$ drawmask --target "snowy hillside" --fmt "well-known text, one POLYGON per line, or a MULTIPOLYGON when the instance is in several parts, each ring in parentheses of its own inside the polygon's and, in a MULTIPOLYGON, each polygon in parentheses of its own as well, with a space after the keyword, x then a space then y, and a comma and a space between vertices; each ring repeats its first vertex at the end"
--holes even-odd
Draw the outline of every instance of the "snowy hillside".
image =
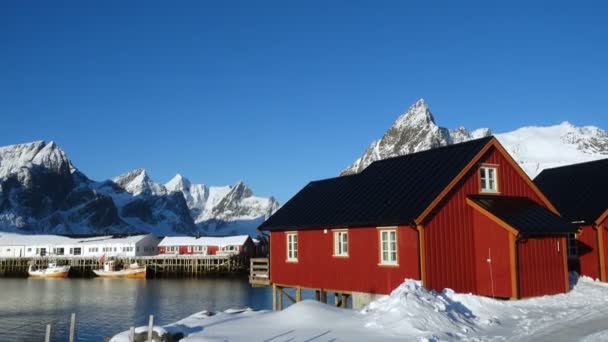
POLYGON ((92 181, 71 164, 66 155, 55 143, 38 142, 15 145, 0 148, 0 230, 27 233, 58 233, 77 234, 100 233, 119 233, 139 231, 148 231, 161 235, 194 234, 201 232, 214 235, 257 234, 256 227, 279 207, 275 199, 256 197, 244 183, 240 182, 234 186, 210 187, 200 184, 192 184, 186 179, 179 175, 165 185, 154 182, 144 169, 137 169, 103 182, 92 181))
POLYGON ((496 135, 497 139, 501 142, 514 158, 533 179, 538 174, 544 169, 599 159, 608 158, 608 132, 593 126, 577 127, 567 122, 563 122, 559 125, 544 127, 524 127, 511 132, 496 135))
MULTIPOLYGON (((565 122, 557 126, 539 127, 524 127, 511 132, 496 134, 497 138, 520 164, 532 179, 545 168, 553 167, 604 158, 608 158, 608 132, 594 126, 577 127, 565 122)), ((487 136, 492 134, 491 129, 485 128, 469 131, 462 127, 451 130, 438 126, 426 102, 422 98, 397 118, 395 122, 379 140, 372 142, 363 155, 341 173, 341 175, 356 173, 362 170, 374 161, 391 157, 403 155, 470 140, 487 136)))

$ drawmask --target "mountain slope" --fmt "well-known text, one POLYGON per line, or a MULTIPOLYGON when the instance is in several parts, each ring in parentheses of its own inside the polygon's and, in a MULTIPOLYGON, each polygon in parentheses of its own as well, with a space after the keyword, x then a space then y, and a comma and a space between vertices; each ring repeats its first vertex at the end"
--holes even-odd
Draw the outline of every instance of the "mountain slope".
POLYGON ((217 235, 225 235, 231 232, 238 233, 245 231, 255 233, 259 218, 263 219, 279 208, 275 200, 257 197, 241 182, 233 187, 209 187, 191 183, 180 175, 165 185, 155 183, 143 169, 134 170, 107 181, 100 182, 92 181, 71 164, 66 155, 55 143, 40 142, 0 147, 0 230, 27 233, 58 233, 67 234, 120 233, 140 231, 154 232, 159 235, 194 234, 204 230, 206 223, 221 227, 212 232, 217 235))
MULTIPOLYGON (((544 127, 524 127, 513 131, 495 135, 532 179, 545 168, 570 164, 608 157, 608 132, 593 126, 577 127, 565 122, 559 125, 544 127)), ((420 99, 398 118, 395 122, 379 140, 372 142, 363 155, 343 171, 341 175, 356 173, 362 170, 374 161, 407 154, 487 136, 492 134, 491 130, 487 128, 478 129, 470 132, 463 127, 451 130, 438 126, 428 106, 424 100, 420 99)))

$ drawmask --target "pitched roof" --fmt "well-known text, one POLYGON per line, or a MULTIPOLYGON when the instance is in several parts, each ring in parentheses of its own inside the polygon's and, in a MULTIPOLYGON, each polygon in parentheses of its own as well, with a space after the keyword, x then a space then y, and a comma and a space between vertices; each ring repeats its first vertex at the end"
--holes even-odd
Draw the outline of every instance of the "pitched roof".
POLYGON ((244 244, 250 236, 247 235, 241 235, 237 236, 217 237, 199 237, 199 238, 187 236, 165 237, 159 244, 159 246, 223 246, 236 245, 240 246, 244 244))
POLYGON ((321 227, 360 226, 383 226, 403 224, 411 224, 494 137, 484 138, 375 162, 358 174, 311 182, 286 203, 273 215, 260 226, 260 230, 282 230, 321 227))
POLYGON ((595 222, 608 208, 608 159, 601 160, 543 170, 534 180, 535 184, 541 189, 554 204, 562 214, 566 218, 573 222, 582 221, 589 223, 595 222))
POLYGON ((488 195, 469 195, 468 198, 480 207, 516 230, 523 235, 554 234, 573 233, 577 231, 578 227, 530 199, 525 197, 519 197, 488 195))

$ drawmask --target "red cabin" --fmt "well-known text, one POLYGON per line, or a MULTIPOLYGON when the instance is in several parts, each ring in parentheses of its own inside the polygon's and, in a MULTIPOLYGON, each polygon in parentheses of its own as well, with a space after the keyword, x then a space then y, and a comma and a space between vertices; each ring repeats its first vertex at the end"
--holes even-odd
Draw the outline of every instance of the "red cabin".
POLYGON ((388 294, 407 278, 418 279, 429 289, 441 290, 445 288, 502 298, 518 298, 565 292, 569 290, 566 251, 566 236, 578 228, 559 217, 559 213, 493 136, 472 141, 375 162, 358 174, 311 182, 261 225, 260 229, 270 231, 270 282, 281 287, 306 288, 353 295, 353 306, 363 305, 377 294, 388 294))
POLYGON ((578 234, 571 234, 568 243, 569 258, 571 268, 581 274, 596 279, 607 281, 608 271, 606 264, 608 239, 608 176, 608 159, 595 161, 544 170, 536 177, 534 181, 555 205, 565 218, 579 226, 578 234))
POLYGON ((247 235, 239 236, 217 237, 191 237, 187 236, 173 237, 165 237, 159 244, 159 254, 188 255, 236 255, 245 254, 249 256, 253 255, 255 251, 255 247, 252 239, 247 235))

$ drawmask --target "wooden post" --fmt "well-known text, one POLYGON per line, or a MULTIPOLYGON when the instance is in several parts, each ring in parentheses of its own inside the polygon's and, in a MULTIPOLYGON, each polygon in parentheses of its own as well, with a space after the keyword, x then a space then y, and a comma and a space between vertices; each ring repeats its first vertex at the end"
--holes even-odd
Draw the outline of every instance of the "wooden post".
POLYGON ((277 300, 276 295, 277 293, 276 284, 272 284, 272 293, 273 307, 273 311, 277 311, 277 300))
POLYGON ((342 294, 342 308, 347 308, 347 302, 350 295, 348 294, 342 294))
POLYGON ((74 313, 71 314, 70 325, 69 338, 69 342, 75 342, 75 332, 76 318, 76 314, 74 313))
POLYGON ((334 304, 337 308, 338 307, 340 303, 339 298, 339 293, 336 292, 334 295, 334 304))
POLYGON ((321 290, 321 302, 326 303, 327 303, 327 292, 323 290, 321 290))
POLYGON ((278 302, 279 310, 283 310, 283 295, 282 288, 280 287, 278 287, 279 293, 278 302))
POLYGON ((131 327, 129 333, 129 342, 135 342, 135 327, 131 327))
POLYGON ((51 332, 51 324, 47 324, 46 327, 45 340, 43 341, 47 342, 50 342, 51 332))
POLYGON ((148 337, 147 341, 150 342, 152 342, 153 330, 153 325, 154 319, 153 315, 150 315, 149 318, 148 333, 148 337))
POLYGON ((316 301, 320 301, 320 290, 315 290, 315 299, 316 301))
POLYGON ((298 287, 296 289, 296 302, 300 302, 301 300, 301 289, 302 288, 298 287))

